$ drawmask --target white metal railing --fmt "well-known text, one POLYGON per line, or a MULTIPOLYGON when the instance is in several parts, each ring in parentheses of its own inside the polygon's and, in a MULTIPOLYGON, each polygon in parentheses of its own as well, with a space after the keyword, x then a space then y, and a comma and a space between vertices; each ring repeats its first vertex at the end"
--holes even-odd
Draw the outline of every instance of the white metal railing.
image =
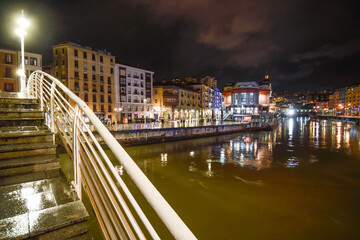
POLYGON ((35 71, 30 76, 28 81, 27 92, 39 100, 41 110, 45 111, 46 123, 52 131, 58 133, 74 163, 74 184, 76 192, 81 200, 83 186, 90 200, 100 226, 106 239, 145 239, 147 235, 154 239, 160 238, 131 193, 99 143, 85 121, 83 116, 86 116, 126 171, 151 206, 171 233, 177 239, 197 239, 194 235, 152 184, 128 154, 85 103, 57 79, 42 71, 35 71))
POLYGON ((226 118, 231 114, 227 113, 224 113, 223 115, 223 119, 221 120, 226 120, 226 118))

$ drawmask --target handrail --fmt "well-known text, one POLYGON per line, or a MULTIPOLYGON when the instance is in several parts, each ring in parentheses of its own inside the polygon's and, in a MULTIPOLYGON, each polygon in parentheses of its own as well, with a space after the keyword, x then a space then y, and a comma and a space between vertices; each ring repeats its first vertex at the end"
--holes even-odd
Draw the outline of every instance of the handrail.
POLYGON ((86 104, 70 90, 57 79, 46 73, 39 70, 32 73, 29 78, 27 89, 28 94, 33 95, 40 101, 40 109, 45 111, 46 123, 52 131, 58 133, 74 163, 74 187, 80 199, 82 198, 82 185, 88 195, 103 234, 106 239, 145 239, 144 228, 153 239, 161 239, 145 215, 101 146, 85 121, 83 115, 87 118, 119 161, 138 188, 173 236, 177 239, 197 239, 190 230, 153 185, 133 160, 86 104), (134 212, 142 222, 140 226, 133 214, 134 212))

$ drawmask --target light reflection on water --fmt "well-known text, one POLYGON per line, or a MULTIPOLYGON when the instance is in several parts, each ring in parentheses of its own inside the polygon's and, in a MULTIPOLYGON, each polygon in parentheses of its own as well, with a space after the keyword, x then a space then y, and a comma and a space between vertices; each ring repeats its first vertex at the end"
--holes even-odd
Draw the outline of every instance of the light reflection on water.
POLYGON ((199 239, 353 239, 360 234, 360 192, 359 129, 348 124, 305 118, 281 119, 278 128, 273 131, 249 132, 206 138, 125 148, 148 177, 189 226, 199 239))

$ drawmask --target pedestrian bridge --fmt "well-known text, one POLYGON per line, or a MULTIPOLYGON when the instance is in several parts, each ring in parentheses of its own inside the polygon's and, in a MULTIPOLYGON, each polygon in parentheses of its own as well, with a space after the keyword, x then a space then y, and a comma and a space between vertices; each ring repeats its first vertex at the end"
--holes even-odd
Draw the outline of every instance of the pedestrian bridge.
MULTIPOLYGON (((97 132, 114 155, 152 208, 175 239, 196 239, 194 235, 140 169, 128 154, 86 104, 57 79, 42 71, 35 71, 29 77, 26 96, 16 95, 3 97, 2 101, 9 103, 3 109, 0 124, 7 124, 0 132, 0 147, 1 157, 0 172, 4 172, 1 184, 6 186, 0 190, 0 199, 11 202, 12 196, 18 197, 14 204, 20 201, 40 205, 35 210, 25 204, 22 214, 6 214, 7 209, 0 206, 0 239, 15 239, 33 237, 38 238, 42 234, 53 231, 58 231, 54 236, 61 239, 59 232, 67 226, 77 224, 78 234, 84 234, 84 223, 88 216, 81 202, 84 193, 90 199, 91 205, 105 239, 161 239, 157 227, 152 225, 152 219, 148 219, 107 155, 95 137, 89 126, 97 132), (76 197, 72 192, 62 177, 56 156, 55 135, 59 136, 72 160, 74 167, 74 180, 71 187, 75 190, 76 197), (42 221, 50 226, 41 230, 40 225, 33 221, 30 216, 42 216, 42 211, 50 210, 42 221), (17 102, 18 111, 9 116, 5 110, 17 105, 13 102, 17 102), (65 207, 61 205, 61 199, 64 194, 69 197, 65 207), (39 204, 40 199, 53 199, 52 204, 39 204), (50 216, 60 216, 65 219, 56 220, 50 216), (62 189, 67 193, 57 192, 53 189, 62 189), (28 155, 16 155, 17 150, 28 155), (22 229, 24 235, 15 235, 22 229), (29 133, 33 139, 26 139, 29 133), (84 121, 84 116, 90 121, 84 121), (18 121, 11 121, 13 117, 18 121), (29 103, 31 107, 25 108, 29 103), (15 138, 13 142, 8 139, 15 138), (10 229, 21 229, 15 231, 10 229)), ((18 210, 15 204, 13 212, 18 210)), ((70 235, 64 235, 64 239, 70 235)))

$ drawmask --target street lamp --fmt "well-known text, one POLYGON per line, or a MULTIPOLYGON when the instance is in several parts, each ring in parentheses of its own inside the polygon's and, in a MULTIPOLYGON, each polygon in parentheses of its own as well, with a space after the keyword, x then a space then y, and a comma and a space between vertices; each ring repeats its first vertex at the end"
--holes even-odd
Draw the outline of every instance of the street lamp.
POLYGON ((146 126, 146 107, 147 99, 144 99, 144 122, 146 126))
POLYGON ((17 23, 19 27, 16 31, 17 35, 20 37, 21 43, 21 67, 17 72, 20 77, 20 92, 24 94, 25 94, 26 89, 25 76, 25 71, 24 44, 24 38, 27 33, 25 30, 27 26, 28 27, 30 25, 28 20, 24 18, 24 13, 22 9, 22 14, 20 18, 17 21, 17 23))

